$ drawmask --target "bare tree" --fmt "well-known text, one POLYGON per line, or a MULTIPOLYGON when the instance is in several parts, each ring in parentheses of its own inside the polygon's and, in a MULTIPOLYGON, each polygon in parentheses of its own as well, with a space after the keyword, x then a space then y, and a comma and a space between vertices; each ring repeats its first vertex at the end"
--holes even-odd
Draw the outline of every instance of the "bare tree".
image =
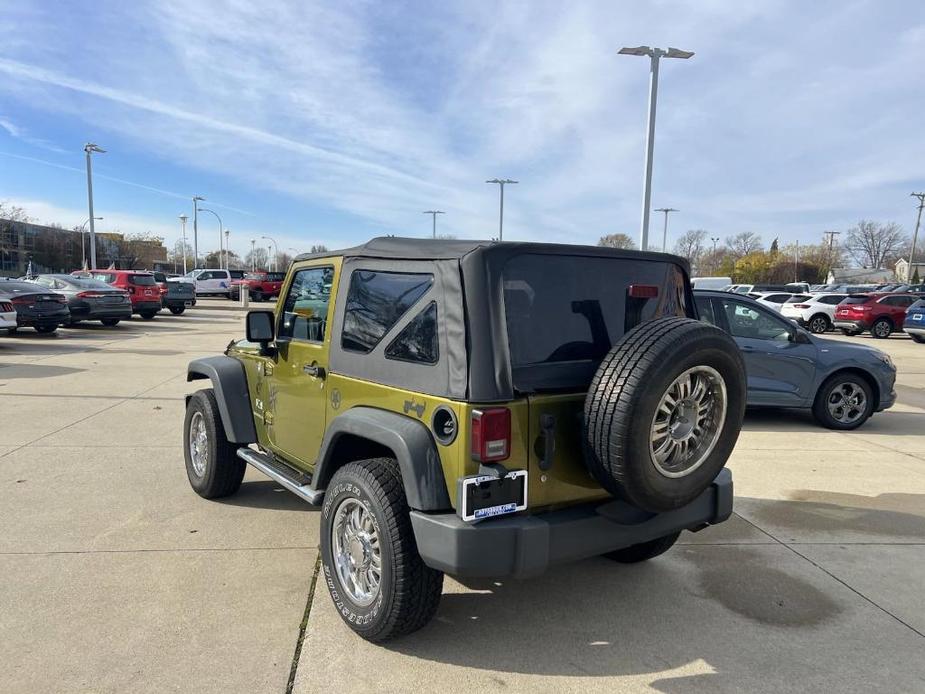
POLYGON ((763 249, 762 237, 754 232, 741 232, 737 235, 726 238, 726 246, 732 255, 737 259, 763 249))
POLYGON ((893 222, 882 224, 872 221, 862 219, 846 233, 845 247, 853 260, 863 267, 877 269, 882 268, 887 260, 895 256, 896 252, 908 241, 901 226, 893 222))
POLYGON ((704 253, 703 244, 707 237, 708 233, 706 230, 689 230, 679 237, 675 244, 674 251, 675 254, 687 258, 693 268, 697 267, 704 253))
POLYGON ((317 245, 312 245, 309 252, 312 253, 320 253, 327 252, 329 249, 322 244, 315 244, 317 245))
POLYGON ((259 270, 269 269, 267 268, 269 261, 269 252, 264 248, 258 246, 252 250, 247 252, 244 259, 247 268, 255 267, 259 270))
POLYGON ((596 245, 603 247, 607 247, 621 249, 635 249, 636 247, 635 243, 629 235, 622 233, 615 233, 602 236, 596 245))

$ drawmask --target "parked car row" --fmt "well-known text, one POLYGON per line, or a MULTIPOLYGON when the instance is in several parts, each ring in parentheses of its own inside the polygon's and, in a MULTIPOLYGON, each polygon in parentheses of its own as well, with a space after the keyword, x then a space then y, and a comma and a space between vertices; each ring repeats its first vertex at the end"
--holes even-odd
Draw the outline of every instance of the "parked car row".
POLYGON ((163 307, 178 316, 187 308, 196 304, 194 285, 180 278, 167 277, 162 273, 128 270, 84 270, 66 274, 45 274, 26 279, 0 279, 0 327, 12 331, 25 327, 30 327, 41 333, 53 333, 61 325, 74 325, 83 321, 99 321, 106 326, 113 327, 137 314, 146 320, 152 320, 163 307))
POLYGON ((201 296, 209 295, 216 296, 223 296, 236 301, 244 289, 248 291, 251 300, 259 302, 279 296, 285 276, 285 272, 252 271, 202 268, 188 272, 184 277, 195 285, 195 294, 201 296))

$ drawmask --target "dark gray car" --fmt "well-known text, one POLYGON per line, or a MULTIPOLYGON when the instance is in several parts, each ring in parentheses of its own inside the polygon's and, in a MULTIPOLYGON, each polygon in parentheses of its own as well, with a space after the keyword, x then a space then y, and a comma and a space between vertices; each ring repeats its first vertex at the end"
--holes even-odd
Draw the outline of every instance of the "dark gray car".
POLYGON ((115 326, 122 320, 129 320, 132 315, 132 304, 126 292, 99 280, 88 278, 82 278, 64 274, 45 274, 37 277, 32 281, 36 284, 52 289, 57 293, 65 295, 70 311, 70 325, 85 320, 98 321, 107 326, 115 326))
POLYGON ((811 334, 750 298, 725 292, 695 291, 695 299, 700 318, 730 333, 742 351, 747 371, 747 405, 752 406, 768 406, 811 409, 819 422, 828 428, 845 430, 857 428, 873 414, 893 406, 896 396, 894 389, 896 370, 889 356, 878 349, 864 345, 822 338, 811 334))

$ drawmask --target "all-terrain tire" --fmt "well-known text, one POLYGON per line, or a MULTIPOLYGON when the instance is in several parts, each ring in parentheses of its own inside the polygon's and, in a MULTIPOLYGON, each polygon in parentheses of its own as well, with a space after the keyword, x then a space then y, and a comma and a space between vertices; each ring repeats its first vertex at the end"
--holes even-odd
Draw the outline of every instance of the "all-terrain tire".
MULTIPOLYGON (((678 316, 648 321, 627 332, 604 359, 592 381, 584 406, 584 436, 587 464, 592 475, 609 492, 645 510, 657 512, 678 508, 691 502, 706 489, 725 464, 738 438, 746 401, 746 384, 744 364, 738 347, 726 332, 702 322, 678 316), (691 419, 685 410, 679 417, 688 426, 699 431, 697 445, 689 438, 684 444, 693 446, 688 464, 683 451, 667 462, 657 462, 655 441, 670 443, 664 438, 655 438, 656 416, 665 396, 693 370, 689 388, 696 392, 700 403, 706 402, 704 414, 691 419), (703 378, 703 390, 697 384, 703 378)), ((678 402, 694 403, 693 393, 688 397, 677 397, 678 402)), ((674 424, 670 424, 668 436, 674 437, 674 424)))
POLYGON ((239 490, 247 464, 236 455, 237 445, 227 439, 213 389, 202 389, 192 395, 187 406, 184 422, 183 436, 184 454, 187 473, 190 484, 196 493, 205 498, 210 499, 228 496, 239 490), (198 470, 193 458, 191 440, 191 428, 199 426, 201 421, 206 444, 200 448, 204 464, 198 470))
POLYGON ((663 554, 675 544, 680 535, 680 531, 650 541, 641 543, 607 553, 602 556, 621 563, 636 563, 648 560, 663 554))
POLYGON ((442 591, 443 573, 425 565, 418 552, 410 519, 408 506, 397 461, 391 458, 377 458, 350 462, 337 470, 327 488, 322 509, 321 528, 321 555, 323 578, 336 608, 344 622, 361 637, 372 642, 380 642, 416 631, 429 622, 437 611, 442 591), (356 505, 356 501, 362 502, 371 517, 380 550, 380 577, 378 589, 370 604, 364 606, 354 600, 338 572, 338 564, 334 556, 335 533, 340 531, 335 523, 340 506, 346 503, 356 505))

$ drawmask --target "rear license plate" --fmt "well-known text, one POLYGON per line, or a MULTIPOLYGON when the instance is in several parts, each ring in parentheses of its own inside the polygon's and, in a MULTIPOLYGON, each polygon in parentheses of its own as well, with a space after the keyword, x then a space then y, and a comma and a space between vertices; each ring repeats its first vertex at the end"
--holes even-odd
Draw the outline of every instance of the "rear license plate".
POLYGON ((527 470, 515 470, 507 473, 504 477, 500 478, 489 475, 477 475, 461 478, 459 490, 458 508, 461 518, 465 521, 479 520, 513 513, 527 509, 527 470))
POLYGON ((916 321, 920 321, 923 319, 923 315, 925 315, 925 314, 914 314, 912 317, 912 319, 916 321))
POLYGON ((144 292, 145 296, 149 296, 153 294, 152 290, 148 289, 146 290, 144 290, 144 292))

